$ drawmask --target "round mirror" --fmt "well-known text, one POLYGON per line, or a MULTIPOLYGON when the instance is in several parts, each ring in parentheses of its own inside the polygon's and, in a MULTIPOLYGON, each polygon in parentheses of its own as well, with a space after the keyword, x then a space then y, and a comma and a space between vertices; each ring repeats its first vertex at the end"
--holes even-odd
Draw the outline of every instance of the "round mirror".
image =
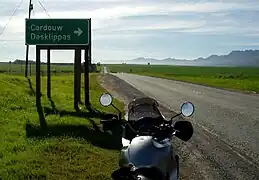
POLYGON ((112 104, 112 97, 109 93, 105 93, 101 95, 100 98, 100 103, 104 106, 108 106, 112 104))
POLYGON ((182 115, 187 117, 191 116, 194 112, 194 105, 190 102, 187 102, 183 103, 181 107, 181 111, 182 115))

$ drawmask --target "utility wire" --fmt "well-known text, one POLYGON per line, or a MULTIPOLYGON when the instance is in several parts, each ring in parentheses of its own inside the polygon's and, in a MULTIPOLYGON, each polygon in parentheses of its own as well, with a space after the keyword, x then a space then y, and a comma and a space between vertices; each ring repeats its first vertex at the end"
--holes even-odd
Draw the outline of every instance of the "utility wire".
MULTIPOLYGON (((5 25, 1 31, 0 36, 2 35, 5 29, 6 29, 12 18, 20 7, 24 0, 21 0, 21 1, 14 11, 13 12, 7 23, 5 25)), ((18 42, 23 41, 25 40, 12 40, 0 39, 0 42, 8 42, 12 41, 13 42, 18 42)), ((41 0, 38 0, 38 2, 48 16, 50 17, 50 16, 47 10, 44 6, 40 1, 41 0)), ((32 15, 34 15, 34 10, 32 10, 32 15)))
POLYGON ((9 23, 17 11, 20 7, 23 2, 23 0, 21 0, 19 4, 15 9, 12 14, 3 28, 0 33, 0 36, 3 34, 9 23))
MULTIPOLYGON (((2 35, 10 22, 17 11, 20 7, 23 2, 23 0, 21 0, 17 7, 16 7, 8 20, 3 28, 0 33, 0 37, 2 35)), ((5 46, 5 42, 2 40, 0 41, 4 43, 1 43, 0 48, 1 46, 0 50, 2 50, 2 47, 5 46)))
POLYGON ((40 1, 41 0, 38 0, 38 2, 48 16, 50 17, 49 13, 48 12, 44 6, 40 1))

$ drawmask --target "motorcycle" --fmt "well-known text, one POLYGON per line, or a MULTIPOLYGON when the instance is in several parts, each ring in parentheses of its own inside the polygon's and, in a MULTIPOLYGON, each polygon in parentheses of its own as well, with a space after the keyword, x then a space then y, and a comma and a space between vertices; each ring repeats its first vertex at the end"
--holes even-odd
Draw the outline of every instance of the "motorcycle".
POLYGON ((112 106, 118 110, 119 114, 117 118, 109 119, 102 119, 101 122, 106 129, 110 129, 116 123, 120 123, 122 128, 122 148, 121 148, 119 164, 120 168, 112 173, 111 177, 115 180, 129 179, 148 180, 176 180, 180 179, 179 166, 179 156, 175 154, 172 142, 172 137, 175 136, 186 142, 193 136, 193 129, 192 125, 189 121, 181 120, 173 123, 173 120, 177 117, 181 115, 185 117, 190 117, 194 112, 194 105, 190 102, 183 103, 181 107, 181 112, 172 117, 170 120, 166 120, 158 108, 159 106, 158 102, 154 99, 145 97, 134 100, 128 104, 128 110, 123 121, 121 117, 121 111, 112 104, 113 98, 109 93, 105 93, 100 96, 100 103, 104 106, 112 106))

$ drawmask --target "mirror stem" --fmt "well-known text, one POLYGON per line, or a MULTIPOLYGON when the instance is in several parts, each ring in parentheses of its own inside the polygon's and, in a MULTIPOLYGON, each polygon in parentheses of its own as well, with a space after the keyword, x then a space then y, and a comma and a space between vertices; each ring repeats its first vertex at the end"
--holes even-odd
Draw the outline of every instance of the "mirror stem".
POLYGON ((114 107, 119 113, 119 120, 121 120, 121 112, 117 107, 112 104, 111 103, 112 107, 114 107))
POLYGON ((176 117, 182 114, 183 113, 178 113, 180 114, 177 114, 171 118, 171 120, 176 117))

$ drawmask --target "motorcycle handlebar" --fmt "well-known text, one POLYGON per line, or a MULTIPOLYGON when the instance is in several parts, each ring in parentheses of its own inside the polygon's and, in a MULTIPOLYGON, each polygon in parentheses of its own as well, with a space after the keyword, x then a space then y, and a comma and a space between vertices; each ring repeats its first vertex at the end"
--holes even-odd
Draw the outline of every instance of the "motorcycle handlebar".
POLYGON ((110 114, 110 118, 108 119, 101 119, 101 123, 111 123, 115 122, 122 123, 126 124, 131 130, 133 132, 136 134, 141 135, 147 135, 147 134, 159 137, 160 136, 164 137, 170 134, 174 134, 176 131, 170 124, 171 123, 163 123, 158 126, 154 126, 153 124, 151 132, 141 132, 132 127, 132 126, 127 120, 123 119, 118 119, 116 118, 114 119, 115 116, 114 115, 112 119, 110 114))
POLYGON ((168 137, 168 135, 174 134, 176 134, 174 133, 178 131, 176 130, 171 126, 166 126, 163 128, 160 127, 162 126, 155 126, 154 125, 155 129, 152 129, 151 132, 135 132, 139 135, 151 135, 155 137, 160 139, 164 139, 164 138, 168 137))

